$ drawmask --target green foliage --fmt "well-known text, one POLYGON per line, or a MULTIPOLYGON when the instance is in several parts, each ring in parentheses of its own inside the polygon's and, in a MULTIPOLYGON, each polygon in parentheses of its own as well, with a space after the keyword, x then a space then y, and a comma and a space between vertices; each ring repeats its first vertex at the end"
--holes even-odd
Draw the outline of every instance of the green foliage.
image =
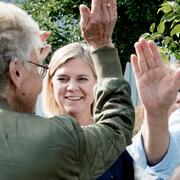
MULTIPOLYGON (((48 40, 51 45, 53 51, 58 48, 68 43, 78 41, 83 41, 80 34, 79 21, 79 5, 81 4, 91 5, 91 0, 78 0, 74 1, 70 0, 29 0, 24 3, 19 3, 21 7, 34 17, 36 21, 40 24, 40 28, 43 30, 48 30, 52 32, 50 37, 48 40)), ((129 61, 131 53, 134 53, 134 49, 133 44, 139 39, 140 35, 148 31, 149 27, 152 22, 157 22, 158 17, 156 13, 158 9, 158 5, 160 5, 162 0, 149 0, 151 1, 143 0, 117 0, 117 5, 118 17, 117 21, 113 35, 113 41, 117 48, 121 59, 123 70, 127 61, 129 61)))
POLYGON ((151 23, 157 21, 158 17, 156 14, 158 7, 162 2, 157 0, 149 0, 151 1, 143 0, 119 0, 117 1, 118 7, 118 17, 117 21, 113 35, 113 41, 118 49, 118 50, 121 60, 123 68, 125 67, 126 62, 130 60, 130 55, 135 52, 134 51, 134 43, 138 40, 141 35, 142 34, 148 31, 151 23))
MULTIPOLYGON (((21 8, 25 9, 28 13, 32 15, 35 20, 39 23, 40 27, 42 30, 46 30, 51 32, 51 36, 48 39, 48 43, 50 43, 52 47, 52 52, 53 52, 58 48, 62 46, 71 42, 80 41, 81 39, 79 25, 79 21, 76 17, 75 19, 72 13, 68 13, 64 14, 62 13, 65 12, 64 6, 62 1, 50 0, 30 0, 25 2, 19 3, 17 4, 22 7, 21 8)), ((69 1, 65 0, 66 3, 72 4, 72 1, 69 1)), ((65 8, 70 9, 67 5, 65 8)))
POLYGON ((163 12, 163 14, 158 25, 156 27, 155 23, 152 24, 150 28, 150 33, 147 33, 143 34, 144 37, 148 39, 150 39, 158 43, 160 47, 160 51, 165 61, 169 61, 171 55, 173 55, 178 60, 180 60, 180 0, 176 0, 174 1, 165 1, 162 3, 160 8, 158 9, 157 13, 163 12))

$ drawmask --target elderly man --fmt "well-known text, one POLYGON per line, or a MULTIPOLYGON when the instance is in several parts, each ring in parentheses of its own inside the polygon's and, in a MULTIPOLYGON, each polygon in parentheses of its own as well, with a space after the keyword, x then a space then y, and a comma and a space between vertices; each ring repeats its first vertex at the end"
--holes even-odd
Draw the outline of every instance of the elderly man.
POLYGON ((121 68, 116 50, 112 44, 111 35, 117 18, 116 5, 115 0, 92 0, 92 10, 84 5, 80 5, 82 35, 90 47, 94 63, 97 71, 98 81, 95 91, 96 104, 94 118, 97 124, 82 128, 74 120, 69 117, 64 116, 54 117, 50 119, 34 115, 33 112, 37 97, 41 90, 42 78, 49 68, 41 63, 44 56, 44 50, 41 50, 42 45, 39 28, 35 21, 28 15, 24 11, 13 5, 0 2, 0 148, 0 179, 5 180, 34 180, 65 179, 69 180, 82 179, 94 179, 98 176, 113 163, 116 158, 122 153, 127 145, 131 143, 131 138, 134 121, 134 110, 130 98, 130 92, 129 85, 124 80, 121 72, 121 68))

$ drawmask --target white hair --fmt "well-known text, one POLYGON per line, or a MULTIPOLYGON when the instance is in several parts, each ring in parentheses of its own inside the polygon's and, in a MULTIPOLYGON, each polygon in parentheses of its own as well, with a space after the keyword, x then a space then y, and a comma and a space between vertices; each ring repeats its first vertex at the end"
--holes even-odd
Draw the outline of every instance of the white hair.
POLYGON ((0 91, 1 91, 6 82, 8 77, 7 74, 9 63, 12 60, 16 58, 22 62, 28 60, 33 49, 33 48, 40 47, 41 45, 40 36, 40 32, 38 24, 24 11, 18 7, 9 3, 6 3, 0 2, 0 88, 1 86, 0 91))

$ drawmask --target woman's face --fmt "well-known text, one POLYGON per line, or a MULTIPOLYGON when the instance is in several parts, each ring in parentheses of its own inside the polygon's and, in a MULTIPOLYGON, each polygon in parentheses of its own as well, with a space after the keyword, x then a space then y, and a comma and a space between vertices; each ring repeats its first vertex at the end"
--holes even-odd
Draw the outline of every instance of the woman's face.
POLYGON ((72 116, 73 116, 78 113, 85 113, 91 111, 91 106, 93 102, 94 99, 93 94, 93 88, 96 82, 96 80, 90 67, 89 64, 80 59, 76 58, 73 58, 62 65, 58 68, 54 75, 52 79, 52 83, 55 99, 58 105, 63 108, 64 111, 72 116))

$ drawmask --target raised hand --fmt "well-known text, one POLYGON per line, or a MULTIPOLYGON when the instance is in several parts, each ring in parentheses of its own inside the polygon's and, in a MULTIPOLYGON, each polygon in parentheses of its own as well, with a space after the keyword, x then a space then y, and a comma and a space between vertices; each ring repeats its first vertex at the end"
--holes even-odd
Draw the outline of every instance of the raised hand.
POLYGON ((51 49, 51 45, 47 44, 46 45, 46 40, 47 40, 51 33, 48 31, 41 31, 40 34, 40 38, 42 42, 43 46, 41 49, 40 54, 41 52, 41 62, 43 62, 45 60, 49 53, 51 49))
POLYGON ((93 49, 100 48, 106 46, 113 46, 111 37, 117 19, 116 0, 92 0, 92 6, 91 11, 88 7, 84 5, 80 5, 80 10, 81 20, 80 22, 82 35, 85 40, 92 50, 93 49))
POLYGON ((144 105, 146 110, 149 112, 153 113, 157 112, 161 110, 167 111, 173 103, 175 101, 177 93, 180 87, 180 69, 174 72, 170 71, 163 63, 160 54, 156 45, 154 42, 145 40, 146 39, 140 39, 139 41, 135 43, 135 47, 136 53, 138 55, 132 55, 131 58, 132 65, 135 76, 137 86, 138 90, 141 100, 144 105))

